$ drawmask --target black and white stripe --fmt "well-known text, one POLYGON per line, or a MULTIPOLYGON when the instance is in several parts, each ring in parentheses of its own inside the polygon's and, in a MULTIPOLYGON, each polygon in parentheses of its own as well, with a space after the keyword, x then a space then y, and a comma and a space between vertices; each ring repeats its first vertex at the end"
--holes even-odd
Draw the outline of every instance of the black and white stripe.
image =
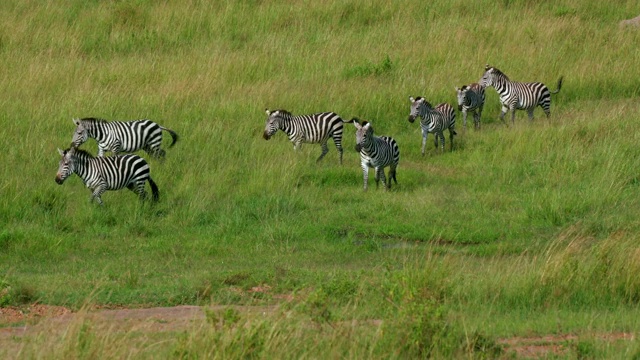
POLYGON ((159 158, 164 158, 165 154, 165 150, 161 149, 162 141, 162 129, 170 133, 173 141, 169 147, 173 146, 178 139, 178 135, 173 131, 147 119, 128 121, 115 121, 109 122, 102 119, 93 118, 73 119, 76 126, 72 141, 72 147, 77 147, 88 140, 88 138, 94 138, 98 143, 98 156, 103 157, 105 151, 110 151, 114 155, 123 152, 133 152, 142 149, 152 156, 159 158))
POLYGON ((438 147, 439 138, 442 144, 441 146, 442 152, 444 152, 445 142, 443 131, 448 129, 451 144, 450 147, 453 151, 453 137, 458 134, 455 131, 455 111, 453 107, 446 103, 442 103, 433 108, 431 104, 422 97, 414 98, 410 97, 411 106, 409 118, 409 122, 413 123, 417 117, 421 117, 422 143, 422 147, 421 152, 424 156, 427 137, 428 133, 434 133, 436 150, 438 147))
POLYGON ((108 190, 118 190, 126 187, 136 193, 142 201, 146 198, 145 181, 148 181, 151 187, 154 202, 159 199, 159 191, 157 186, 150 176, 150 170, 147 162, 139 156, 132 154, 104 157, 95 157, 83 150, 72 147, 64 150, 57 149, 62 157, 55 180, 58 184, 62 185, 66 178, 75 172, 92 192, 91 200, 95 199, 102 206, 101 194, 108 190))
POLYGON ((364 121, 361 125, 357 118, 351 120, 354 124, 356 128, 356 144, 355 149, 360 152, 361 160, 361 165, 364 177, 364 190, 366 191, 368 187, 368 174, 369 168, 374 168, 375 174, 376 188, 378 188, 380 179, 382 180, 385 190, 391 189, 391 179, 397 184, 396 173, 400 155, 397 143, 393 138, 385 136, 375 136, 371 123, 364 121), (388 182, 385 177, 384 170, 386 166, 390 166, 388 182))
POLYGON ((491 86, 495 88, 499 95, 502 107, 500 118, 504 123, 504 115, 510 110, 512 111, 512 124, 515 120, 515 110, 527 110, 529 119, 533 120, 533 115, 534 109, 538 106, 542 107, 548 119, 550 115, 551 94, 557 94, 561 89, 563 77, 559 78, 556 91, 550 91, 547 86, 539 82, 524 83, 520 82, 510 81, 508 77, 498 69, 492 66, 486 65, 485 72, 479 82, 480 85, 486 87, 491 86))
POLYGON ((317 161, 319 161, 329 152, 327 144, 331 137, 339 153, 340 163, 342 164, 343 151, 342 144, 343 124, 345 123, 341 117, 335 113, 331 112, 327 112, 308 115, 302 115, 294 116, 289 112, 285 110, 280 110, 270 111, 266 109, 267 118, 265 128, 263 135, 264 139, 269 140, 279 129, 287 134, 289 139, 294 145, 295 151, 300 147, 302 143, 319 143, 323 151, 317 161))
POLYGON ((463 115, 463 128, 466 129, 467 113, 470 112, 473 114, 474 124, 474 129, 480 129, 480 121, 485 99, 485 88, 477 83, 473 83, 469 85, 463 85, 461 88, 455 87, 457 95, 458 109, 463 115))

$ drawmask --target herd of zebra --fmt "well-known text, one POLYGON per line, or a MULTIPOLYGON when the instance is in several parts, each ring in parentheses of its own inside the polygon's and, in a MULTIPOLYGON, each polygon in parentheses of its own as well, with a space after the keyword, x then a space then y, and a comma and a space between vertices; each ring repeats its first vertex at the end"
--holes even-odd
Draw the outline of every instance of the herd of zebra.
MULTIPOLYGON (((360 153, 364 182, 364 190, 367 190, 369 168, 374 168, 376 187, 381 179, 385 189, 391 189, 391 179, 397 183, 396 172, 400 155, 397 140, 387 136, 375 136, 371 123, 354 118, 349 121, 345 121, 335 113, 331 112, 294 116, 286 110, 267 111, 267 120, 263 136, 267 141, 279 130, 285 132, 297 150, 302 143, 320 143, 322 150, 318 162, 328 153, 327 141, 332 138, 338 152, 341 164, 343 151, 342 146, 343 123, 353 123, 356 128, 356 150, 360 153), (388 180, 385 178, 384 167, 390 167, 388 180)), ((560 92, 563 77, 558 80, 557 90, 551 91, 543 83, 537 82, 526 83, 511 81, 505 74, 495 67, 486 65, 484 74, 478 83, 456 87, 458 108, 463 113, 463 127, 466 128, 467 113, 472 112, 475 129, 480 129, 480 120, 485 100, 485 88, 492 87, 497 91, 502 105, 500 118, 504 123, 504 116, 508 111, 512 111, 511 120, 515 123, 515 110, 526 110, 530 120, 533 120, 533 110, 540 105, 548 118, 550 114, 551 95, 560 92)), ((412 124, 419 116, 422 135, 421 153, 424 157, 428 133, 434 134, 435 148, 444 151, 445 145, 444 131, 448 130, 450 145, 452 151, 455 132, 456 112, 450 104, 442 103, 434 107, 423 97, 409 97, 411 104, 409 119, 412 124)))
MULTIPOLYGON (((92 192, 91 198, 102 204, 101 194, 107 190, 117 190, 126 187, 136 193, 142 200, 146 198, 145 182, 149 181, 154 201, 159 199, 159 189, 150 176, 149 165, 143 157, 129 153, 142 149, 155 158, 163 159, 166 153, 161 147, 163 130, 169 132, 173 140, 172 147, 178 139, 178 134, 150 120, 118 121, 110 122, 95 118, 73 119, 76 127, 70 147, 65 150, 58 149, 61 157, 56 178, 57 184, 62 184, 67 177, 75 172, 92 192), (94 156, 78 147, 92 137, 98 142, 98 157, 94 156), (105 157, 104 152, 112 152, 111 156, 105 157)), ((344 123, 353 123, 356 129, 356 149, 360 154, 364 180, 364 190, 367 190, 369 168, 374 168, 376 185, 382 180, 385 190, 390 189, 392 180, 397 184, 396 175, 400 154, 396 140, 387 136, 376 136, 371 123, 354 118, 345 122, 337 113, 329 112, 295 116, 285 110, 267 111, 267 119, 263 136, 268 141, 279 129, 286 133, 296 149, 303 143, 319 143, 322 149, 318 162, 328 153, 328 139, 332 139, 337 149, 341 164, 343 155, 342 143, 343 127, 344 123), (390 167, 388 179, 384 172, 385 167, 390 167)), ((485 88, 492 87, 497 91, 502 105, 500 119, 504 122, 505 113, 512 110, 511 119, 514 124, 516 110, 526 110, 530 120, 533 120, 533 110, 540 105, 548 118, 550 114, 551 95, 560 92, 563 78, 558 79, 557 90, 551 91, 541 82, 524 83, 512 81, 496 67, 486 65, 484 74, 478 83, 456 87, 458 108, 463 113, 463 127, 466 127, 467 112, 472 112, 475 129, 480 129, 480 120, 485 100, 485 88)), ((455 110, 450 104, 442 103, 434 107, 423 97, 410 97, 411 106, 408 120, 412 123, 419 117, 422 134, 422 155, 424 155, 428 133, 434 134, 435 148, 444 151, 445 145, 444 130, 448 130, 450 145, 452 150, 455 131, 455 110)))

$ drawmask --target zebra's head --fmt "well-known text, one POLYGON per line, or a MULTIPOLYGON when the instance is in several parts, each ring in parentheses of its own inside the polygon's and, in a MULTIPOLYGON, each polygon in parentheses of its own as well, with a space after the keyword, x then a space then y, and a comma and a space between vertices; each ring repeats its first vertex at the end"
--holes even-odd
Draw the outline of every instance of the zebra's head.
POLYGON ((463 85, 461 88, 455 87, 456 93, 457 93, 458 111, 462 111, 462 107, 465 102, 465 98, 468 90, 470 89, 467 85, 463 85))
POLYGON ((417 117, 421 117, 422 116, 423 108, 426 106, 431 107, 431 106, 423 97, 419 97, 415 98, 410 96, 409 99, 411 103, 410 114, 408 120, 411 123, 413 123, 417 117))
POLYGON ((72 174, 73 174, 75 170, 74 165, 73 159, 72 159, 75 152, 75 147, 71 147, 65 150, 58 149, 59 153, 62 157, 59 163, 59 165, 55 180, 58 184, 62 185, 66 178, 72 174))
POLYGON ((486 63, 485 67, 485 71, 482 77, 478 82, 480 86, 485 87, 491 87, 491 86, 495 87, 496 81, 499 81, 500 79, 509 80, 507 76, 498 69, 486 63))
POLYGON ((359 121, 356 117, 352 119, 354 125, 356 128, 356 140, 355 151, 360 152, 364 146, 365 147, 368 142, 370 142, 373 135, 373 129, 368 121, 363 121, 361 125, 359 121))
POLYGON ((72 147, 77 147, 87 141, 88 137, 88 130, 87 128, 80 119, 73 119, 73 121, 76 126, 75 132, 74 132, 72 140, 72 147))
POLYGON ((283 112, 287 112, 283 110, 278 110, 272 111, 265 109, 266 115, 267 113, 267 118, 264 132, 262 137, 266 140, 269 140, 278 130, 280 127, 280 120, 283 112))

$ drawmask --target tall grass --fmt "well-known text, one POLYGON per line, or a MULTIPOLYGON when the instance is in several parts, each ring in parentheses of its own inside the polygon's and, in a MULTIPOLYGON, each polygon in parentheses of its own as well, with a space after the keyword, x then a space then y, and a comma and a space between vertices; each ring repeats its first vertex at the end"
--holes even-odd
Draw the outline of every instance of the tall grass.
MULTIPOLYGON (((221 356, 313 357, 314 352, 293 347, 313 343, 330 357, 479 356, 497 351, 496 337, 558 331, 586 334, 605 331, 637 331, 638 285, 634 278, 638 248, 638 116, 640 31, 618 28, 618 21, 638 15, 637 3, 626 1, 611 5, 594 1, 531 2, 527 1, 346 2, 268 1, 106 2, 26 0, 0 3, 0 73, 0 135, 4 141, 0 189, 0 306, 17 305, 33 301, 79 308, 88 300, 100 304, 136 306, 191 304, 280 304, 278 294, 296 294, 291 315, 235 324, 228 338, 205 326, 161 349, 179 357, 207 356, 217 350, 221 356), (52 182, 58 159, 56 148, 69 146, 73 129, 71 118, 85 116, 119 119, 149 118, 180 133, 181 139, 162 162, 150 159, 151 173, 161 189, 161 203, 139 205, 132 192, 107 192, 102 209, 88 202, 90 193, 76 176, 60 186, 52 182), (410 96, 425 96, 431 103, 455 102, 454 87, 479 80, 486 62, 501 69, 514 80, 543 82, 553 89, 560 75, 566 77, 562 92, 552 97, 551 120, 538 110, 532 123, 520 112, 512 128, 497 120, 500 109, 496 92, 488 89, 482 131, 458 129, 455 151, 441 154, 432 149, 420 157, 420 129, 407 121, 410 96), (318 164, 319 145, 305 145, 297 154, 282 133, 269 142, 263 140, 264 108, 284 108, 296 114, 333 110, 346 119, 356 116, 373 122, 379 135, 392 135, 400 144, 399 186, 390 192, 361 190, 362 176, 350 126, 346 124, 344 165, 340 166, 335 148, 318 164), (239 343, 257 342, 253 354, 239 354, 239 343), (259 296, 246 290, 268 283, 272 291, 259 296), (352 320, 368 325, 352 327, 335 325, 352 320), (370 320, 383 320, 383 325, 370 325, 370 320), (362 337, 355 346, 347 340, 362 337)), ((86 352, 75 352, 84 342, 69 337, 61 348, 42 340, 53 356, 87 357, 130 334, 115 334, 106 340, 87 342, 86 352)), ((83 146, 95 153, 94 141, 83 146)), ((636 344, 621 351, 636 351, 636 344)))

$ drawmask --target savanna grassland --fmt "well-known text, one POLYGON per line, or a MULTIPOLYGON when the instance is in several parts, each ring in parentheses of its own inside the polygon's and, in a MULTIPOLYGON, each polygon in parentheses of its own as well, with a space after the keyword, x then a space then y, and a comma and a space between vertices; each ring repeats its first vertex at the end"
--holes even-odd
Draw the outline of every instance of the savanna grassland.
MULTIPOLYGON (((499 339, 550 334, 573 334, 556 356, 574 358, 633 358, 640 355, 638 340, 602 341, 601 334, 640 332, 640 50, 640 28, 619 28, 619 21, 639 15, 638 1, 379 1, 113 1, 9 0, 0 2, 0 136, 4 144, 0 158, 0 307, 18 307, 35 302, 71 308, 197 305, 229 306, 228 312, 208 313, 205 324, 177 333, 145 335, 75 323, 60 338, 14 339, 22 358, 400 358, 453 357, 486 358, 519 356, 506 350, 499 339), (140 204, 130 191, 107 192, 102 207, 88 201, 90 193, 76 175, 60 186, 53 182, 59 159, 57 150, 70 144, 75 116, 125 120, 148 117, 182 136, 163 162, 150 158, 151 174, 162 192, 159 204, 140 204), (519 110, 514 127, 500 123, 498 94, 489 88, 480 131, 464 130, 459 112, 454 152, 438 153, 429 135, 426 157, 420 156, 420 125, 408 123, 409 96, 425 96, 431 103, 456 102, 454 87, 480 80, 486 63, 498 67, 513 80, 545 82, 553 91, 560 76, 565 79, 561 92, 553 97, 549 121, 538 107, 533 123, 519 110), (334 111, 347 120, 355 116, 370 121, 379 135, 392 135, 399 143, 401 156, 396 185, 389 193, 375 188, 371 174, 369 191, 364 193, 353 127, 345 125, 343 166, 331 141, 329 154, 318 165, 319 145, 305 145, 296 153, 283 133, 264 141, 265 109, 287 109, 295 114, 334 111), (230 306, 277 306, 272 313, 256 319, 230 306)), ((98 148, 92 139, 82 147, 95 154, 98 148)))

